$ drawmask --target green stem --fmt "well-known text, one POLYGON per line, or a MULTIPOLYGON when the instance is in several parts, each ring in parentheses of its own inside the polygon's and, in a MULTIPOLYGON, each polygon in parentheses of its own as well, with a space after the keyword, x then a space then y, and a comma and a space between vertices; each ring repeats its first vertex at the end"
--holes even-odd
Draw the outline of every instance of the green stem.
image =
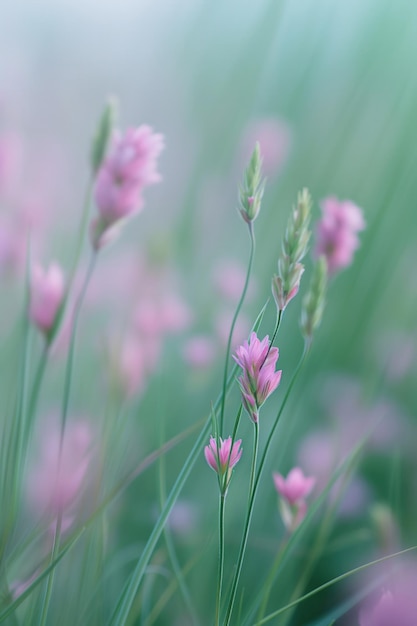
POLYGON ((251 520, 253 512, 255 499, 260 480, 268 451, 271 444, 274 433, 287 402, 292 389, 308 353, 309 344, 305 343, 304 350, 296 369, 290 382, 274 423, 268 437, 261 459, 252 492, 250 498, 248 509, 245 521, 243 534, 235 574, 233 581, 227 613, 225 622, 225 626, 229 626, 235 600, 246 548, 251 520))
MULTIPOLYGON (((55 572, 55 568, 50 571, 48 577, 46 587, 42 602, 41 615, 39 626, 45 626, 52 590, 55 572)), ((55 562, 59 552, 61 531, 62 513, 57 516, 54 535, 54 539, 49 566, 50 566, 55 562)))
POLYGON ((245 282, 242 293, 233 318, 228 338, 224 371, 223 378, 220 415, 219 427, 220 436, 223 437, 224 416, 226 396, 226 387, 228 375, 228 368, 230 356, 232 338, 236 322, 244 301, 248 287, 254 259, 255 249, 255 239, 253 225, 251 221, 249 225, 250 244, 251 242, 249 262, 245 282))
POLYGON ((282 320, 283 312, 282 310, 278 310, 275 328, 271 339, 269 345, 267 353, 265 357, 261 366, 261 368, 264 364, 268 356, 273 345, 278 332, 279 327, 282 320))
POLYGON ((71 328, 70 344, 65 375, 64 391, 61 418, 61 449, 65 430, 65 426, 68 412, 70 392, 71 388, 73 367, 74 361, 75 351, 76 335, 81 308, 91 277, 93 273, 97 257, 97 253, 93 252, 83 285, 75 304, 71 328))
POLYGON ((216 597, 216 603, 215 626, 219 626, 220 622, 220 616, 221 598, 223 581, 224 563, 224 523, 225 507, 226 493, 220 494, 219 509, 219 550, 218 573, 218 581, 216 597))
POLYGON ((47 362, 49 354, 49 344, 45 341, 40 359, 37 367, 30 397, 28 414, 26 438, 29 439, 32 423, 36 410, 40 389, 46 367, 47 362))
POLYGON ((254 487, 254 483, 256 474, 256 464, 258 451, 259 441, 259 422, 254 422, 254 437, 253 456, 252 460, 250 480, 249 489, 249 494, 248 507, 252 496, 254 487))
MULTIPOLYGON (((178 560, 172 536, 168 526, 164 526, 164 537, 168 555, 174 575, 177 581, 178 587, 182 595, 185 606, 189 613, 192 625, 195 626, 198 622, 196 614, 189 591, 186 584, 185 579, 178 560)), ((165 460, 165 456, 161 454, 159 465, 159 485, 161 510, 162 510, 166 499, 166 483, 165 460)), ((164 429, 162 424, 161 431, 161 436, 164 437, 164 429)))
POLYGON ((284 541, 277 553, 273 564, 264 585, 264 590, 260 608, 258 614, 258 620, 262 619, 265 613, 273 583, 281 563, 283 556, 285 553, 286 542, 284 541))

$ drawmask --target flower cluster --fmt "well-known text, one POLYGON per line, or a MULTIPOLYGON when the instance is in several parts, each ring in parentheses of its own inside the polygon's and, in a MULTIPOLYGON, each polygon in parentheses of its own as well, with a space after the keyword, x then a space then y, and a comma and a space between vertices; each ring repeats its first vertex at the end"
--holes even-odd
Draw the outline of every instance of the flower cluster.
POLYGON ((143 203, 142 192, 145 187, 160 181, 161 177, 157 170, 157 160, 164 146, 163 135, 155 134, 149 126, 143 125, 137 128, 129 128, 124 135, 117 134, 114 139, 109 153, 99 168, 95 184, 95 200, 98 211, 98 216, 93 222, 91 228, 91 235, 93 246, 97 249, 106 243, 109 233, 109 229, 125 218, 141 210, 143 203))
POLYGON ((279 473, 273 473, 273 478, 276 490, 281 497, 280 502, 280 510, 283 521, 285 525, 290 532, 294 530, 302 521, 307 511, 307 505, 305 500, 314 487, 316 482, 314 477, 306 477, 300 468, 296 467, 291 470, 286 479, 279 473))
POLYGON ((349 201, 341 201, 334 197, 328 197, 322 201, 321 205, 322 211, 322 217, 318 224, 316 233, 317 239, 315 251, 316 258, 324 254, 328 267, 328 271, 332 274, 350 265, 355 251, 359 245, 358 232, 365 228, 365 223, 361 209, 353 203, 349 201))
POLYGON ((257 424, 259 417, 259 409, 265 401, 278 386, 281 380, 282 370, 275 371, 275 367, 279 356, 278 348, 269 346, 269 335, 260 341, 255 332, 251 332, 249 343, 246 339, 243 344, 237 349, 236 353, 233 357, 237 364, 242 368, 243 372, 242 376, 238 379, 242 393, 243 404, 253 422, 257 424))

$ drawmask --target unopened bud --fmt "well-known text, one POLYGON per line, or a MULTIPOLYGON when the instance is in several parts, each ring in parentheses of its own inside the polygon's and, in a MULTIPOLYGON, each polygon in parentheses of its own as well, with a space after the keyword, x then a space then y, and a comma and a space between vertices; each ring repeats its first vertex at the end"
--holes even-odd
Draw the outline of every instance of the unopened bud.
POLYGON ((264 191, 265 181, 262 177, 262 156, 261 158, 259 143, 257 143, 253 152, 248 166, 245 171, 243 184, 239 190, 239 210, 244 220, 248 223, 254 222, 259 212, 264 191))
POLYGON ((321 322, 325 303, 325 295, 327 283, 327 265, 325 257, 321 256, 316 263, 313 270, 313 274, 311 279, 310 288, 303 301, 303 306, 301 314, 301 329, 303 334, 306 339, 311 340, 315 330, 317 329, 321 322))
POLYGON ((114 100, 110 99, 106 105, 99 121, 94 138, 93 139, 91 150, 91 165, 94 175, 98 171, 105 156, 110 138, 113 130, 116 114, 116 105, 114 100))
POLYGON ((298 293, 301 277, 304 271, 304 267, 301 262, 307 251, 310 237, 309 227, 311 204, 311 198, 307 189, 304 190, 298 194, 297 204, 293 209, 289 218, 285 234, 282 245, 282 252, 278 262, 278 274, 273 277, 272 284, 272 291, 279 311, 283 311, 292 298, 298 293))

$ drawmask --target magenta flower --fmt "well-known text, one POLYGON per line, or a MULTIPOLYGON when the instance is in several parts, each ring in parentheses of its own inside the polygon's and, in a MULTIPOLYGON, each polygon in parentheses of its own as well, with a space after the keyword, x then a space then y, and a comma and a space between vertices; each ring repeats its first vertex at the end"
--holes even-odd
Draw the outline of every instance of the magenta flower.
POLYGON ((209 465, 219 476, 222 481, 222 488, 225 492, 230 481, 232 469, 238 462, 241 456, 242 452, 240 448, 241 444, 241 440, 237 440, 232 447, 232 438, 229 437, 223 441, 221 437, 219 440, 220 446, 218 450, 217 440, 211 436, 209 445, 205 447, 204 452, 206 460, 209 465))
POLYGON ((315 251, 315 257, 325 256, 327 263, 329 273, 334 273, 348 266, 352 263, 354 253, 359 245, 358 232, 365 228, 365 223, 363 217, 362 210, 350 201, 341 201, 334 197, 328 197, 322 201, 321 206, 323 215, 317 226, 316 234, 317 240, 315 251))
POLYGON ((276 490, 281 497, 280 504, 280 510, 283 521, 286 527, 290 532, 294 531, 304 518, 307 511, 307 504, 305 499, 310 493, 314 487, 316 481, 314 477, 305 477, 301 469, 296 467, 291 470, 286 479, 280 473, 274 473, 273 477, 276 490))
POLYGON ((233 357, 237 364, 242 368, 243 372, 242 376, 238 379, 241 388, 243 404, 251 419, 256 423, 259 418, 259 409, 265 401, 278 386, 281 380, 282 370, 275 371, 275 366, 279 356, 278 348, 275 347, 269 348, 269 338, 267 335, 261 342, 258 338, 255 332, 251 332, 249 343, 246 339, 243 344, 237 349, 236 353, 233 357))
POLYGON ((102 246, 106 241, 107 230, 120 220, 140 211, 143 205, 142 191, 145 187, 160 181, 161 177, 157 170, 157 160, 164 146, 163 135, 155 134, 149 126, 143 125, 137 128, 129 128, 124 135, 116 135, 110 152, 98 171, 95 187, 95 199, 99 215, 92 223, 91 231, 92 243, 96 249, 102 246))
POLYGON ((31 280, 29 316, 32 321, 40 330, 46 334, 50 332, 55 322, 57 314, 61 306, 64 295, 64 278, 63 273, 59 265, 52 263, 45 272, 39 264, 33 268, 31 280))

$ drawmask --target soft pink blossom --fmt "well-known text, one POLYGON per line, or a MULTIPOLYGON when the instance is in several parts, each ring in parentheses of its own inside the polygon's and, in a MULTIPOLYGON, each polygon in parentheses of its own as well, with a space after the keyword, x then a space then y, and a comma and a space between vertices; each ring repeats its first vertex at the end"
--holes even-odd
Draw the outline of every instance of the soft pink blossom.
POLYGON ((143 205, 142 191, 145 187, 160 181, 161 177, 157 170, 157 160, 164 146, 163 135, 153 133, 149 126, 143 125, 137 128, 129 128, 124 135, 116 134, 112 146, 97 175, 94 194, 99 216, 93 223, 91 234, 93 243, 96 248, 103 245, 103 235, 108 228, 120 220, 140 211, 143 205))
POLYGON ((417 571, 414 563, 410 562, 401 564, 394 568, 381 565, 379 570, 385 572, 383 587, 378 596, 372 600, 365 601, 364 606, 359 613, 359 626, 416 626, 417 622, 417 597, 416 593, 417 583, 417 571))
POLYGON ((10 133, 5 133, 0 136, 0 196, 8 196, 13 190, 15 186, 21 170, 22 152, 22 147, 20 138, 17 135, 10 133))
POLYGON ((135 395, 144 391, 149 377, 155 369, 158 363, 161 352, 161 337, 158 335, 138 336, 130 332, 124 339, 118 348, 111 348, 111 365, 116 378, 116 382, 125 393, 129 396, 135 395))
POLYGON ((280 496, 280 510, 283 522, 286 527, 290 532, 294 531, 304 518, 307 512, 307 504, 305 500, 314 488, 316 481, 314 477, 306 477, 303 472, 298 466, 291 470, 286 479, 279 473, 273 473, 273 478, 276 490, 280 496))
POLYGON ((190 338, 185 342, 182 350, 184 359, 188 364, 194 367, 201 368, 210 366, 214 361, 216 354, 216 349, 212 337, 205 335, 197 335, 190 338))
POLYGON ((267 335, 261 342, 258 338, 255 332, 252 332, 248 343, 247 339, 237 350, 233 357, 236 362, 243 370, 243 374, 239 379, 239 383, 241 388, 243 404, 251 419, 256 423, 259 417, 259 409, 265 401, 278 386, 281 380, 282 370, 275 371, 275 366, 279 356, 278 348, 269 346, 269 338, 267 335))
POLYGON ((217 440, 211 436, 209 445, 205 447, 204 452, 206 460, 210 467, 221 476, 229 473, 231 469, 235 466, 241 457, 242 451, 240 448, 241 444, 241 440, 237 440, 232 447, 232 438, 230 437, 224 440, 219 438, 220 447, 218 449, 217 440))
POLYGON ((250 156, 251 150, 257 141, 260 145, 260 150, 263 162, 263 171, 268 177, 276 175, 281 169, 288 155, 291 143, 291 134, 288 126, 282 119, 270 117, 256 120, 250 123, 245 132, 243 150, 246 161, 250 156))
POLYGON ((317 226, 316 234, 317 238, 315 250, 315 256, 318 257, 324 255, 326 259, 329 272, 334 273, 348 266, 352 263, 354 253, 359 245, 358 232, 365 228, 365 223, 361 209, 350 201, 341 201, 334 197, 328 197, 323 200, 321 204, 322 212, 322 217, 317 226))
POLYGON ((277 491, 289 504, 294 505, 305 499, 310 493, 314 487, 316 478, 304 476, 303 471, 298 467, 296 467, 291 470, 286 479, 280 473, 274 473, 273 476, 275 487, 277 491))
POLYGON ((27 234, 25 229, 21 225, 20 220, 11 218, 11 216, 0 214, 0 270, 9 271, 13 272, 21 269, 24 265, 27 243, 27 234))
POLYGON ((38 450, 38 455, 31 468, 27 482, 28 498, 33 508, 40 512, 54 515, 66 513, 63 519, 67 518, 67 512, 81 492, 87 481, 90 468, 92 436, 91 428, 86 420, 67 421, 62 447, 60 443, 60 425, 56 422, 51 420, 44 425, 44 429, 39 439, 38 450))
MULTIPOLYGON (((216 267, 213 276, 214 283, 220 295, 230 301, 236 304, 242 293, 246 278, 246 273, 244 268, 238 263, 231 260, 225 260, 216 267)), ((251 281, 248 288, 248 294, 249 298, 253 294, 255 290, 253 282, 251 281)))
MULTIPOLYGON (((234 311, 230 310, 218 311, 220 312, 216 315, 215 322, 215 328, 217 336, 222 345, 225 347, 227 346, 231 325, 234 315, 234 311)), ((251 326, 249 319, 245 314, 240 314, 237 319, 234 328, 231 347, 235 351, 244 341, 247 337, 251 326)))
POLYGON ((53 327, 56 317, 63 300, 65 288, 64 283, 64 276, 62 270, 58 264, 52 263, 46 271, 39 265, 35 265, 32 272, 30 294, 30 303, 29 316, 33 323, 43 332, 47 334, 53 327))

